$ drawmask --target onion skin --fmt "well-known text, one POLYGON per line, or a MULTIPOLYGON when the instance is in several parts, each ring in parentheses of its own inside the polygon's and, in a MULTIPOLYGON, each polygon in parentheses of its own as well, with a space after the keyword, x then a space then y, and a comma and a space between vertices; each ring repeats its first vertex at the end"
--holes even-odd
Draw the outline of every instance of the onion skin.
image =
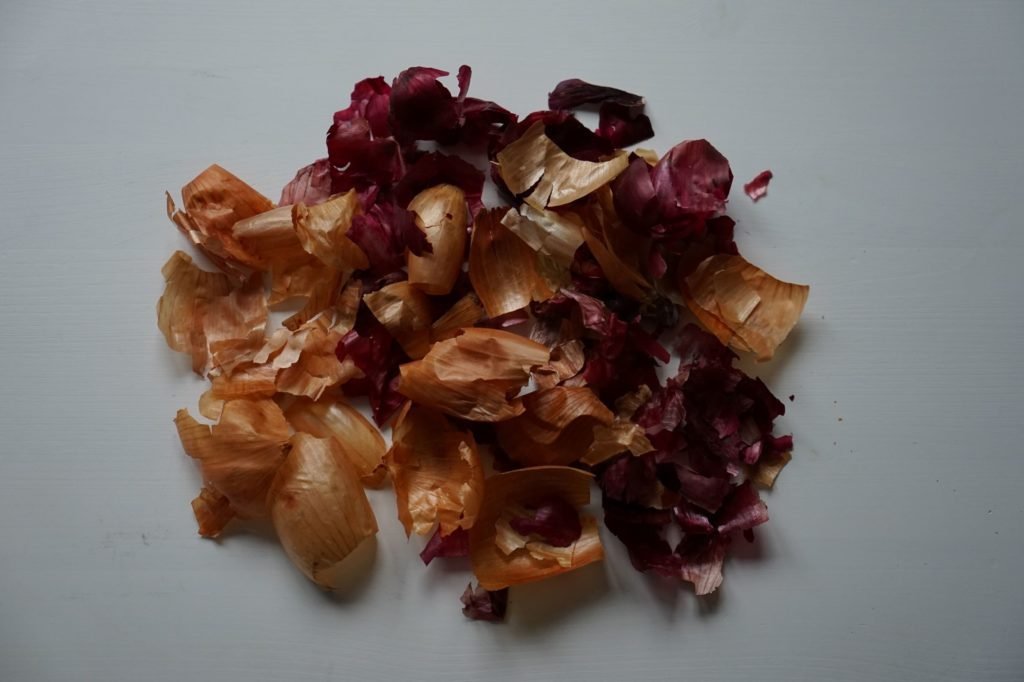
POLYGON ((292 449, 278 470, 268 494, 268 504, 273 525, 289 558, 308 578, 322 588, 333 589, 341 586, 344 576, 342 562, 364 541, 377 533, 378 527, 356 470, 332 440, 319 439, 304 433, 296 433, 290 440, 292 449))

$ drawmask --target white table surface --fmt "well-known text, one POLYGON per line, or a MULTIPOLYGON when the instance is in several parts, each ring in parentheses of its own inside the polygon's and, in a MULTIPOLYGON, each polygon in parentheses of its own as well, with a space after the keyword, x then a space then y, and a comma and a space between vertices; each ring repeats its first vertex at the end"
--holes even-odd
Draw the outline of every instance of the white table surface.
POLYGON ((9 0, 0 5, 0 403, 0 681, 464 680, 1019 680, 1024 678, 1024 463, 1022 418, 1024 295, 1024 2, 866 1, 852 2, 337 2, 66 2, 9 0), (211 162, 219 162, 274 197, 298 167, 321 155, 323 131, 357 79, 420 64, 454 69, 464 61, 475 67, 472 92, 523 113, 544 106, 546 92, 561 78, 580 77, 646 94, 661 150, 687 137, 706 137, 728 156, 738 179, 731 209, 743 253, 773 274, 813 285, 804 318, 781 358, 758 369, 780 396, 797 395, 781 425, 796 434, 795 458, 768 499, 772 520, 752 549, 728 561, 721 596, 701 605, 688 589, 668 590, 632 570, 619 543, 608 536, 608 561, 572 576, 513 590, 509 622, 502 626, 466 621, 458 608, 467 573, 419 564, 419 542, 404 540, 389 491, 371 496, 381 527, 373 573, 342 596, 326 598, 294 570, 271 537, 235 534, 220 543, 199 540, 189 506, 200 479, 178 444, 171 420, 177 407, 193 406, 203 385, 165 345, 154 324, 162 262, 184 243, 164 216, 163 198, 211 162), (766 167, 776 172, 767 199, 753 206, 738 186, 766 167))

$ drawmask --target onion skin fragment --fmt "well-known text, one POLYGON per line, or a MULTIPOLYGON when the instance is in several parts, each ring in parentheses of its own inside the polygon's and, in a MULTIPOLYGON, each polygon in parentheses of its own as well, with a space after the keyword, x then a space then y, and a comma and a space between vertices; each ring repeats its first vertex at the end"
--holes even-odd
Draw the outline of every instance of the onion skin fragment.
POLYGON ((360 544, 378 532, 377 524, 356 470, 332 440, 320 439, 305 433, 297 433, 290 438, 291 450, 277 472, 267 497, 272 523, 289 558, 309 579, 322 588, 331 589, 341 587, 345 577, 343 562, 360 544))
POLYGON ((579 515, 583 534, 567 548, 547 547, 551 558, 541 559, 526 549, 509 554, 504 553, 498 544, 498 523, 503 513, 513 506, 549 496, 557 496, 577 508, 589 503, 591 475, 580 470, 561 466, 542 466, 516 470, 492 476, 486 480, 484 498, 477 521, 470 530, 470 554, 473 570, 482 589, 497 590, 513 585, 536 581, 573 570, 602 559, 604 555, 596 520, 588 515, 579 515))

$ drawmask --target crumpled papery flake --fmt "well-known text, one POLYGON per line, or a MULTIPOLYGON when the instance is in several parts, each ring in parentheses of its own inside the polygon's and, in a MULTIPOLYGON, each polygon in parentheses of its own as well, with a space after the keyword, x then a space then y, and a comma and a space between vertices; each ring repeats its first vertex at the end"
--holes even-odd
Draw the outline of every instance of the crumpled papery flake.
POLYGON ((607 160, 595 162, 577 159, 564 152, 545 133, 543 123, 539 122, 532 125, 519 139, 505 147, 497 156, 501 178, 512 193, 518 196, 525 195, 525 201, 538 210, 568 204, 587 195, 611 181, 626 169, 629 163, 626 152, 618 152, 607 160))
POLYGON ((673 239, 698 237, 703 235, 706 221, 716 213, 724 210, 733 179, 733 175, 727 159, 706 140, 689 140, 678 144, 666 153, 653 167, 643 158, 635 157, 630 161, 628 169, 619 176, 613 187, 615 206, 621 219, 633 229, 659 239, 673 239))
POLYGON ((343 560, 363 542, 377 533, 378 526, 356 471, 333 439, 320 439, 306 433, 296 433, 289 441, 291 450, 277 471, 266 498, 274 528, 289 558, 311 580, 324 589, 338 588, 344 580, 343 560))
POLYGON ((470 528, 476 520, 484 490, 484 476, 475 440, 471 432, 458 429, 443 415, 435 411, 408 403, 399 413, 393 426, 392 446, 386 456, 386 463, 394 484, 399 517, 407 533, 429 534, 436 524, 442 536, 449 535, 457 530, 470 528))
POLYGON ((317 400, 328 389, 360 375, 359 370, 351 363, 339 363, 336 356, 336 350, 339 343, 354 325, 360 285, 354 281, 342 292, 337 304, 295 330, 280 328, 266 340, 262 348, 253 358, 253 363, 259 365, 268 364, 278 370, 274 380, 276 389, 281 392, 297 396, 304 396, 317 400))
POLYGON ((773 173, 769 170, 765 170, 760 173, 749 182, 744 185, 744 191, 750 199, 756 202, 765 197, 767 193, 769 183, 773 178, 773 173))
POLYGON ((278 369, 270 365, 257 365, 245 363, 234 370, 230 375, 219 374, 212 377, 210 388, 199 397, 199 413, 208 419, 215 420, 219 419, 224 404, 228 401, 238 399, 249 399, 272 398, 277 391, 276 381, 278 369))
POLYGON ((549 350, 540 344, 505 331, 482 328, 469 328, 453 338, 435 343, 423 359, 402 365, 399 392, 417 403, 443 411, 450 415, 474 421, 501 421, 522 414, 525 408, 516 394, 529 380, 531 370, 546 363, 550 356, 549 350))
POLYGON ((369 261, 366 255, 347 235, 353 219, 360 211, 359 201, 355 190, 351 190, 347 193, 335 196, 321 203, 313 205, 298 203, 292 206, 291 213, 295 231, 302 246, 308 253, 316 257, 325 264, 337 270, 354 270, 368 268, 369 261))
POLYGON ((243 284, 224 297, 211 301, 207 308, 203 326, 203 332, 211 358, 212 367, 230 373, 234 367, 252 357, 264 340, 267 321, 267 306, 263 287, 260 277, 254 273, 243 284))
POLYGON ((202 537, 212 538, 219 535, 235 515, 228 498, 209 486, 203 486, 198 496, 194 498, 191 504, 198 525, 199 533, 202 537))
POLYGON ((555 294, 540 273, 537 255, 523 240, 502 224, 501 219, 505 209, 484 210, 476 216, 473 227, 469 258, 469 278, 489 317, 495 318, 522 309, 534 301, 543 301, 555 294))
POLYGON ((755 353, 759 361, 768 360, 794 327, 805 305, 809 292, 809 286, 789 283, 777 279, 737 255, 717 255, 706 258, 684 282, 684 295, 687 305, 701 323, 723 343, 742 351, 755 353))
POLYGON ((469 557, 469 532, 460 527, 446 535, 442 534, 439 526, 419 555, 426 566, 436 558, 469 557))
POLYGON ((224 497, 229 502, 232 513, 243 518, 263 518, 267 515, 266 502, 267 491, 276 472, 286 455, 289 427, 281 410, 271 399, 257 400, 233 400, 225 404, 217 424, 211 426, 197 422, 184 408, 178 411, 175 422, 182 445, 188 455, 199 462, 206 488, 224 497))
POLYGON ((607 139, 618 149, 652 137, 654 133, 650 120, 644 113, 645 102, 643 97, 613 87, 594 85, 578 79, 568 79, 559 83, 549 95, 548 100, 550 109, 571 109, 586 105, 600 104, 600 120, 597 134, 607 139))
POLYGON ((304 396, 314 400, 319 399, 327 389, 338 385, 355 376, 353 368, 338 362, 336 356, 336 346, 345 332, 314 324, 298 330, 295 334, 301 346, 300 354, 294 363, 278 372, 275 382, 278 391, 297 396, 304 396))
POLYGON ((496 622, 503 621, 506 613, 508 600, 508 589, 494 590, 486 590, 479 586, 474 588, 470 582, 460 599, 463 605, 462 613, 469 619, 496 622))
POLYGON ((352 241, 368 256, 370 272, 378 276, 387 276, 401 270, 406 263, 407 252, 419 255, 429 253, 432 249, 424 232, 416 225, 414 213, 390 204, 375 204, 369 211, 354 216, 351 227, 345 235, 352 241))
POLYGON ((582 227, 578 221, 550 210, 539 210, 527 204, 523 204, 517 209, 509 209, 502 219, 501 223, 531 247, 534 251, 549 258, 562 269, 568 271, 574 259, 576 251, 584 242, 582 227))
POLYGON ((353 281, 342 293, 334 307, 322 311, 312 320, 293 331, 285 327, 277 329, 269 338, 262 338, 259 349, 246 354, 246 361, 236 364, 229 374, 222 372, 211 377, 211 388, 201 396, 199 403, 200 414, 210 419, 218 419, 225 401, 242 398, 252 399, 273 397, 276 392, 317 399, 329 388, 343 383, 349 379, 363 376, 353 363, 338 363, 335 352, 339 341, 353 326, 359 301, 360 285, 353 281))
POLYGON ((421 358, 428 352, 432 339, 432 316, 430 300, 424 292, 407 281, 401 281, 385 286, 375 292, 364 294, 363 301, 377 319, 398 342, 409 357, 415 359, 421 358))
POLYGON ((237 221, 231 229, 231 235, 249 254, 248 266, 256 270, 271 273, 272 281, 271 292, 268 303, 274 305, 293 297, 311 297, 325 279, 331 276, 330 268, 306 251, 299 239, 294 224, 292 206, 283 206, 237 221))
POLYGON ((462 328, 472 327, 484 318, 486 314, 477 297, 473 292, 462 297, 451 306, 448 311, 434 321, 432 325, 432 341, 438 341, 448 339, 458 334, 462 328))
POLYGON ((608 86, 595 85, 579 79, 567 79, 558 83, 552 92, 548 93, 548 106, 552 109, 573 109, 584 105, 610 102, 627 107, 644 107, 644 97, 608 86))
POLYGON ((182 188, 183 209, 178 211, 170 195, 166 193, 167 215, 191 243, 227 274, 240 278, 244 273, 246 267, 257 267, 260 263, 230 233, 236 222, 271 210, 275 207, 270 200, 229 172, 214 163, 182 188))
POLYGON ((207 308, 213 300, 226 296, 232 290, 232 281, 224 274, 205 271, 195 266, 190 256, 177 250, 162 268, 166 289, 157 304, 157 323, 169 347, 176 351, 190 353, 193 370, 202 375, 206 374, 209 355, 205 337, 204 326, 207 308))
POLYGON ((623 452, 628 452, 635 456, 646 454, 655 449, 645 433, 643 428, 626 418, 617 417, 609 424, 602 424, 595 427, 592 436, 592 440, 586 452, 581 458, 582 462, 591 466, 595 466, 623 452))
POLYGON ((584 457, 593 443, 595 427, 611 425, 614 415, 588 387, 556 387, 528 394, 523 398, 524 414, 497 425, 498 441, 502 448, 518 463, 528 466, 553 465, 568 465, 584 457))
POLYGON ((347 395, 364 395, 368 397, 375 421, 379 426, 385 423, 398 409, 405 400, 397 391, 398 377, 398 365, 405 357, 404 353, 384 326, 370 313, 368 308, 362 308, 357 316, 356 325, 339 341, 335 354, 342 364, 359 370, 360 376, 345 383, 343 389, 347 395))
POLYGON ((177 251, 164 266, 165 290, 157 305, 158 325, 171 349, 191 354, 193 370, 203 376, 221 368, 229 371, 252 356, 263 343, 267 318, 267 305, 262 283, 257 275, 249 277, 239 287, 233 287, 231 279, 224 274, 207 272, 198 268, 187 254, 177 251))
POLYGON ((492 476, 486 480, 484 499, 477 521, 470 531, 470 555, 474 572, 482 589, 493 590, 542 579, 576 569, 603 558, 603 551, 595 518, 584 515, 577 516, 581 534, 568 546, 556 547, 541 540, 521 536, 507 523, 499 524, 503 514, 510 523, 509 515, 551 498, 558 498, 577 509, 589 502, 591 476, 585 472, 567 467, 545 466, 521 469, 492 476), (510 532, 520 539, 509 539, 510 532), (510 546, 522 542, 520 548, 510 546))
POLYGON ((330 163, 327 158, 322 158, 300 169, 295 176, 282 190, 279 205, 286 206, 301 203, 308 205, 318 204, 328 199, 331 194, 331 176, 330 163))
POLYGON ((625 228, 619 219, 615 209, 611 191, 607 187, 596 190, 588 204, 581 208, 580 213, 584 228, 583 235, 586 243, 608 280, 617 291, 633 299, 643 301, 649 297, 651 284, 645 273, 650 269, 647 264, 651 247, 650 242, 625 228))
MULTIPOLYGON (((750 533, 754 527, 768 520, 767 510, 752 484, 771 482, 789 456, 793 438, 772 435, 774 418, 784 413, 784 407, 761 382, 732 367, 736 356, 713 336, 691 324, 681 329, 678 351, 680 366, 678 374, 654 392, 632 417, 644 429, 655 451, 635 457, 620 456, 603 465, 599 475, 607 527, 626 545, 635 568, 692 581, 698 594, 705 594, 720 585, 722 560, 732 532, 750 533), (665 532, 674 522, 684 534, 683 540, 672 548, 665 532), (757 474, 762 460, 768 462, 765 473, 757 474), (673 494, 661 485, 664 480, 673 494), (744 472, 750 477, 741 483, 744 472)), ((633 409, 634 396, 623 400, 623 409, 633 409)))
POLYGON ((286 272, 309 260, 309 254, 303 247, 294 225, 292 206, 280 206, 259 214, 239 220, 231 227, 231 236, 249 255, 249 266, 260 271, 286 272))
POLYGON ((585 363, 584 347, 580 340, 576 339, 556 344, 551 352, 550 361, 546 364, 534 370, 533 377, 538 390, 544 390, 566 382, 578 375, 583 368, 585 363))
POLYGON ((791 461, 792 457, 791 452, 785 451, 762 457, 759 460, 748 472, 749 480, 762 487, 767 488, 772 488, 781 470, 791 461))

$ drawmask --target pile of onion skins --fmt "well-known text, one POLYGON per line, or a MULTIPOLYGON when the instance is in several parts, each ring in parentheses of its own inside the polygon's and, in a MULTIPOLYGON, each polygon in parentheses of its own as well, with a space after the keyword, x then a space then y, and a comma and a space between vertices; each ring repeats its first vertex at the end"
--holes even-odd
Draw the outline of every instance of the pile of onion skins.
MULTIPOLYGON (((372 77, 356 84, 348 107, 335 113, 326 140, 326 156, 299 170, 276 204, 224 169, 214 164, 182 188, 182 208, 167 196, 168 216, 217 271, 201 270, 185 252, 176 252, 162 269, 167 285, 158 305, 158 325, 171 349, 190 354, 193 370, 211 382, 197 407, 204 424, 183 408, 174 419, 184 450, 200 465, 204 483, 192 505, 202 537, 217 537, 233 519, 269 520, 293 563, 317 585, 333 589, 351 577, 343 560, 379 529, 363 487, 392 485, 404 531, 428 537, 421 560, 468 556, 477 582, 461 597, 467 617, 502 620, 511 586, 569 572, 604 558, 598 518, 582 512, 595 481, 601 492, 604 526, 625 545, 635 569, 690 583, 701 596, 721 585, 723 560, 737 533, 753 541, 752 529, 769 518, 757 488, 770 487, 790 456, 792 437, 773 435, 773 422, 785 409, 762 382, 733 367, 736 350, 767 361, 797 322, 809 288, 780 281, 740 257, 725 208, 733 177, 727 159, 705 140, 682 141, 661 157, 646 149, 622 150, 653 135, 641 96, 576 80, 563 81, 549 94, 548 109, 520 118, 495 103, 467 96, 471 70, 459 68, 455 95, 441 81, 441 70, 413 66, 392 81, 372 77), (299 298, 303 305, 277 329, 268 330, 268 309, 299 298), (507 205, 484 207, 485 158, 491 178, 507 205), (599 110, 599 127, 591 131, 569 112, 583 106, 599 110), (670 361, 670 348, 680 356, 679 370, 662 384, 657 371, 670 361), (376 426, 346 401, 351 395, 368 400, 376 426), (391 428, 390 448, 378 428, 391 428)), ((768 170, 744 188, 754 201, 766 194, 768 170)))

